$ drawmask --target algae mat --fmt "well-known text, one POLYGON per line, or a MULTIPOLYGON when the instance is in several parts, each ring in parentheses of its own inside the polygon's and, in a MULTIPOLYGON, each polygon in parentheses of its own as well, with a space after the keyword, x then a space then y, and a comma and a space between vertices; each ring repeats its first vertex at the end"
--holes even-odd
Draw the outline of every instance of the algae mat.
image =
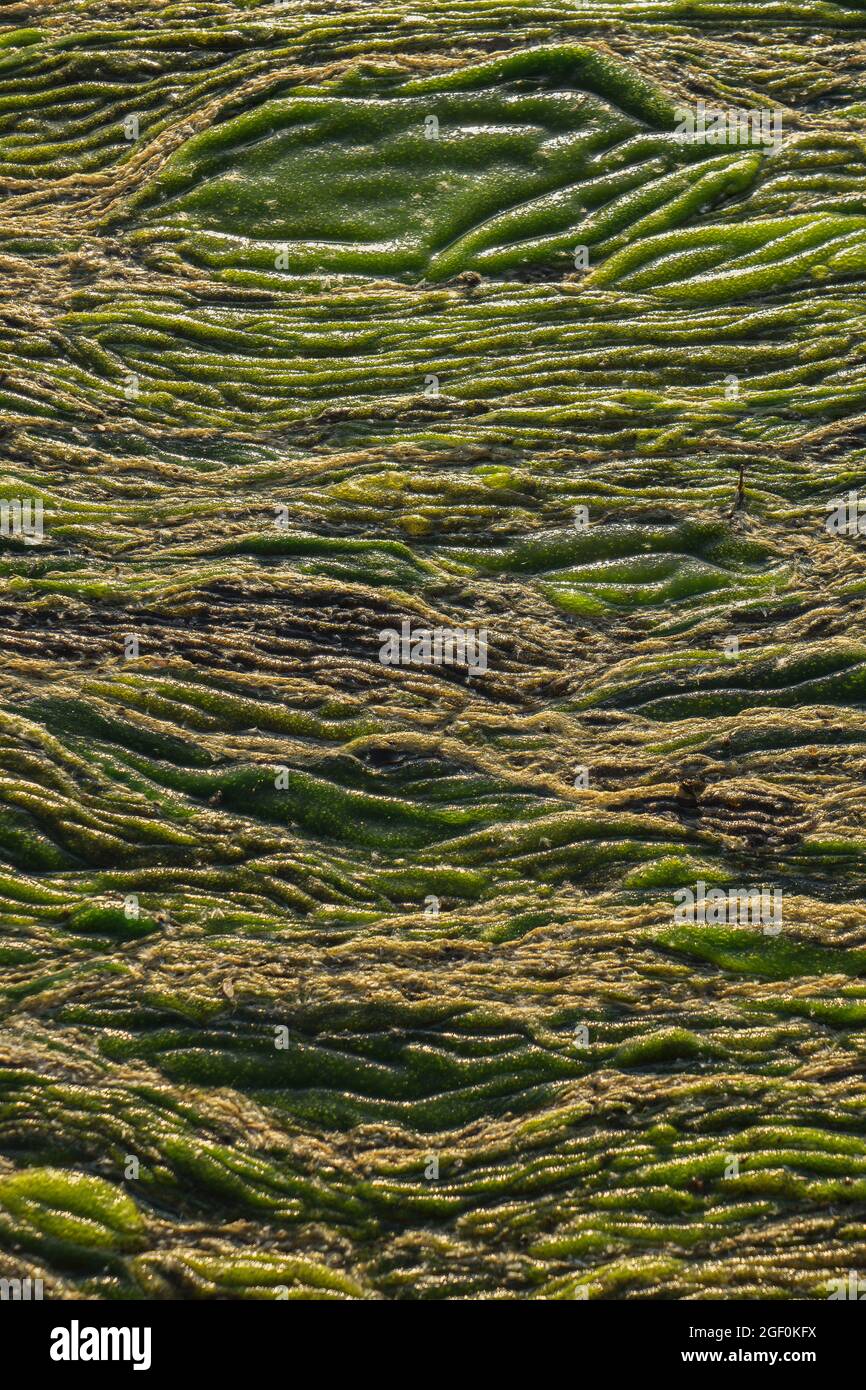
POLYGON ((491 0, 286 3, 6 4, 0 34, 0 411, 0 769, 0 1250, 4 1279, 42 1278, 47 1297, 190 1299, 822 1299, 866 1259, 866 793, 866 587, 859 490, 866 472, 866 10, 851 0, 491 0))

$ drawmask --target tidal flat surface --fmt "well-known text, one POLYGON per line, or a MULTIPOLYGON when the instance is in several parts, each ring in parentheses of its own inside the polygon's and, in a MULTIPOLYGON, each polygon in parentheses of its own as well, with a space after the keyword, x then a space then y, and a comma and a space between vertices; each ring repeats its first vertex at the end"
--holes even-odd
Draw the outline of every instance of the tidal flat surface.
POLYGON ((440 0, 128 3, 7 4, 0 33, 0 501, 0 1276, 43 1278, 46 1296, 103 1299, 818 1299, 866 1262, 866 567, 856 508, 866 472, 866 9, 854 0, 440 0), (380 661, 384 631, 485 632, 485 666, 380 661), (780 922, 675 912, 699 883, 705 892, 781 894, 780 922), (764 113, 736 141, 692 138, 697 111, 764 113), (41 503, 42 537, 15 529, 41 503))

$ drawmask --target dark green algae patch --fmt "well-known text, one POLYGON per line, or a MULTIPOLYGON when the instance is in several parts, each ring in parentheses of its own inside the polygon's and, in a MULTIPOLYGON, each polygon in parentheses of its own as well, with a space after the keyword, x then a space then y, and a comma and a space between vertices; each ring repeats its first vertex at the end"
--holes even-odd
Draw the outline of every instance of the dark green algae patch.
POLYGON ((0 28, 0 242, 9 330, 0 346, 1 498, 43 502, 45 539, 0 538, 0 1276, 42 1278, 51 1297, 239 1299, 819 1299, 866 1256, 864 670, 862 541, 824 529, 829 502, 863 486, 865 181, 862 8, 853 4, 527 4, 233 6, 203 1, 185 10, 53 5, 35 28, 0 28), (403 622, 487 629, 489 669, 382 667, 379 633, 403 622), (774 886, 784 897, 783 931, 673 922, 675 893, 698 882, 728 890, 774 886), (780 144, 692 145, 677 135, 677 109, 697 103, 781 111, 780 144))

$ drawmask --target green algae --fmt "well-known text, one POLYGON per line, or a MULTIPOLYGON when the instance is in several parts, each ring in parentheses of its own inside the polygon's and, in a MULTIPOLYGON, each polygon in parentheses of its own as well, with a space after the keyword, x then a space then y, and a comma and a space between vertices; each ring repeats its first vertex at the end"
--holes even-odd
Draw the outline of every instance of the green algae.
POLYGON ((139 1249, 146 1243, 145 1224, 134 1202, 121 1191, 99 1178, 45 1168, 29 1170, 0 1179, 0 1228, 5 1228, 5 1236, 26 1248, 75 1263, 98 1264, 106 1258, 139 1249))
MULTIPOLYGON (((170 218, 173 228, 194 227, 210 235, 209 245, 241 264, 249 241, 260 266, 262 242, 274 265, 282 245, 293 269, 429 274, 439 279, 490 259, 490 248, 505 242, 519 248, 497 259, 511 266, 561 252, 578 223, 593 156, 613 139, 636 135, 642 121, 673 123, 671 102, 635 71, 591 49, 561 46, 530 50, 439 76, 386 84, 369 79, 367 94, 357 80, 266 103, 197 137, 177 152, 138 200, 137 216, 170 218)), ((673 142, 666 153, 671 163, 686 156, 673 142)))
POLYGON ((220 1299, 813 1298, 864 1256, 864 937, 862 545, 823 525, 832 503, 863 484, 865 168, 856 60, 863 11, 815 0, 677 5, 630 0, 492 5, 233 7, 155 9, 144 28, 98 7, 52 6, 34 29, 0 31, 0 242, 9 317, 0 363, 4 458, 0 497, 44 503, 43 541, 1 536, 0 849, 0 1263, 25 1258, 64 1297, 220 1299), (382 666, 379 632, 402 623, 487 629, 489 668, 382 666), (782 932, 674 922, 673 894, 701 882, 727 890, 774 884, 784 893, 782 932), (692 144, 677 135, 678 107, 781 109, 780 146, 692 144))

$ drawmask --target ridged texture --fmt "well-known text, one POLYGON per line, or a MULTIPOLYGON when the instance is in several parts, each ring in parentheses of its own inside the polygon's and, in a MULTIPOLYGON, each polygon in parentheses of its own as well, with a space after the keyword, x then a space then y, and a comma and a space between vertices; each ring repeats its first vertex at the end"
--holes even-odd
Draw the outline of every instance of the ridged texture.
POLYGON ((187 1298, 819 1298, 866 1258, 866 825, 862 542, 824 529, 829 502, 863 483, 866 410, 866 13, 855 3, 496 3, 150 4, 7 5, 0 37, 0 409, 3 413, 1 498, 44 501, 44 542, 0 541, 0 1151, 0 1276, 40 1275, 52 1296, 187 1298), (382 666, 379 633, 404 622, 488 629, 489 670, 382 666), (783 930, 674 923, 674 890, 696 883, 783 891, 783 930), (781 146, 692 146, 676 137, 678 106, 779 110, 781 146))

